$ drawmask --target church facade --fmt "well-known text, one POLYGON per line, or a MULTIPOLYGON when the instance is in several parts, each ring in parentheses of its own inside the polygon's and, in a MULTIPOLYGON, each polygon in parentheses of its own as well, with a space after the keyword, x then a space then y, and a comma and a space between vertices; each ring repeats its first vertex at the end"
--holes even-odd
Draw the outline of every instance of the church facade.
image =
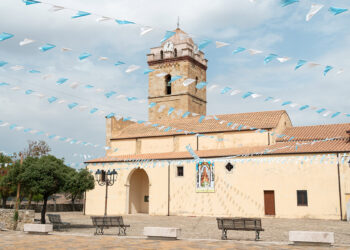
MULTIPOLYGON (((106 118, 106 143, 109 148, 105 157, 87 161, 87 168, 93 173, 115 169, 118 174, 114 185, 108 187, 107 215, 118 215, 140 213, 155 215, 209 216, 259 217, 341 219, 346 218, 346 205, 350 198, 350 172, 348 156, 350 152, 350 124, 340 124, 294 127, 286 111, 282 110, 209 116, 199 122, 199 115, 206 116, 206 88, 196 88, 197 84, 206 81, 207 60, 191 39, 181 29, 175 29, 176 34, 156 48, 152 48, 147 56, 148 66, 156 71, 149 73, 149 123, 129 121, 114 117, 106 118), (171 81, 179 75, 183 77, 181 81, 171 81), (192 83, 184 84, 184 79, 192 79, 192 83)), ((103 215, 105 210, 105 187, 96 184, 95 189, 86 193, 85 212, 90 215, 103 215)))

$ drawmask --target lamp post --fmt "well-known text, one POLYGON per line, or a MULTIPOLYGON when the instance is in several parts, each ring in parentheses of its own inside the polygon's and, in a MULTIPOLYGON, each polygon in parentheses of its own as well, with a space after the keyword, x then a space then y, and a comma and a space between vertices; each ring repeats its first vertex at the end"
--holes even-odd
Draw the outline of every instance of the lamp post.
POLYGON ((112 186, 116 180, 118 174, 114 168, 112 171, 108 170, 107 172, 104 170, 97 169, 96 173, 95 171, 95 176, 96 180, 100 186, 106 186, 105 197, 105 207, 104 216, 107 216, 107 204, 108 190, 108 186, 112 186))

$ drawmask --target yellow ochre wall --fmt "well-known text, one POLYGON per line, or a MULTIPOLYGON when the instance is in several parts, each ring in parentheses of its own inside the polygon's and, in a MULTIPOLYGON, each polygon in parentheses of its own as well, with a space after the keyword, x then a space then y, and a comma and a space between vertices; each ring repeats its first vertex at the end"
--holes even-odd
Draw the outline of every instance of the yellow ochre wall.
MULTIPOLYGON (((227 162, 215 161, 215 193, 196 193, 196 179, 195 162, 184 162, 184 177, 176 177, 176 167, 181 166, 178 161, 172 161, 169 168, 168 162, 158 163, 153 167, 151 162, 145 169, 149 179, 149 215, 168 215, 168 205, 170 215, 228 216, 264 217, 264 190, 275 190, 275 204, 276 218, 303 218, 340 219, 340 208, 338 184, 337 159, 335 153, 320 163, 321 155, 302 155, 272 156, 256 157, 250 159, 260 159, 256 161, 252 160, 240 162, 231 161, 235 168, 229 173, 224 167, 227 162), (308 200, 308 206, 297 206, 297 190, 307 190, 308 200), (170 185, 167 184, 170 177, 170 185), (168 201, 168 191, 170 199, 168 201)), ((124 163, 108 163, 103 165, 88 164, 88 169, 94 171, 98 168, 116 168, 119 174, 117 181, 109 190, 108 205, 108 215, 129 214, 128 199, 130 184, 130 177, 135 169, 135 165, 124 163)), ((104 211, 104 203, 105 187, 96 186, 94 190, 87 192, 86 203, 86 215, 102 215, 104 211)), ((350 172, 346 162, 344 164, 340 163, 340 171, 342 191, 343 218, 346 218, 345 193, 349 193, 350 172)))

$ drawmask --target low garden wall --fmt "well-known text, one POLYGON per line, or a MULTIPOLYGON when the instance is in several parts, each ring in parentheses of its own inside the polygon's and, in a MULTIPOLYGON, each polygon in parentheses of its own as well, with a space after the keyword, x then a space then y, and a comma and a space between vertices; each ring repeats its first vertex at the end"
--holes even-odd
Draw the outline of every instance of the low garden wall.
POLYGON ((23 230, 24 224, 30 223, 34 223, 34 220, 35 214, 34 210, 19 210, 18 213, 18 220, 16 223, 14 219, 15 211, 14 209, 0 209, 0 228, 4 229, 13 230, 23 230))

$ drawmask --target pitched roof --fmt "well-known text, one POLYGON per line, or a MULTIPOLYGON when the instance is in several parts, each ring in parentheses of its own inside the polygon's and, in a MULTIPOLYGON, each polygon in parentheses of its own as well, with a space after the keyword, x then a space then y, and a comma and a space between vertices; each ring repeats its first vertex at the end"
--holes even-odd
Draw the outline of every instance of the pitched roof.
POLYGON ((215 120, 214 118, 206 120, 204 119, 200 124, 199 120, 199 116, 177 119, 163 119, 159 121, 159 126, 164 126, 173 128, 177 128, 175 130, 171 130, 167 132, 161 131, 154 127, 141 124, 135 123, 123 129, 117 134, 113 135, 112 139, 121 139, 143 137, 149 137, 173 135, 178 135, 185 134, 185 132, 176 132, 176 130, 181 129, 188 132, 205 133, 233 131, 237 131, 240 124, 241 125, 249 126, 239 129, 242 130, 249 130, 250 128, 265 129, 275 128, 278 124, 282 115, 287 114, 285 110, 280 110, 276 111, 269 111, 245 113, 229 114, 217 115, 215 116, 221 120, 219 121, 215 120), (226 123, 220 124, 222 120, 228 121, 226 123), (232 122, 231 126, 227 126, 228 122, 232 122), (233 124, 237 124, 236 127, 232 129, 233 124))
MULTIPOLYGON (((338 140, 324 141, 304 144, 293 142, 281 142, 273 145, 267 146, 245 147, 232 148, 212 150, 208 150, 194 151, 201 158, 223 157, 228 156, 248 155, 252 156, 253 154, 258 155, 264 154, 265 155, 291 154, 314 153, 333 153, 350 152, 350 142, 346 139, 336 139, 338 140)), ((170 152, 168 153, 160 153, 140 154, 134 155, 108 156, 103 157, 87 161, 86 163, 120 162, 136 160, 161 160, 170 159, 168 160, 177 159, 189 159, 193 158, 189 152, 170 152)))
POLYGON ((333 138, 337 137, 344 138, 349 138, 349 134, 347 134, 347 131, 350 130, 350 123, 345 123, 343 124, 333 124, 323 125, 309 126, 291 127, 284 130, 283 134, 287 135, 286 137, 276 140, 279 142, 289 140, 291 140, 287 138, 295 137, 291 141, 302 141, 319 140, 329 138, 333 138))

